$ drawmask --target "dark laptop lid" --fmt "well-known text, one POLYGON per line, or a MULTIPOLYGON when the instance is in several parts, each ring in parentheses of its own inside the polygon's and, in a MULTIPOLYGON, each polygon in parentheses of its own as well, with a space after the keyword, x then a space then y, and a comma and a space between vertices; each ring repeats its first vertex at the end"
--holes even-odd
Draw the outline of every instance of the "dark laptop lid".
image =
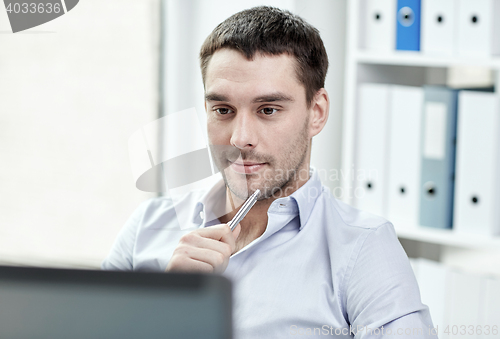
POLYGON ((232 329, 231 304, 231 285, 229 280, 217 275, 120 272, 12 267, 0 267, 0 338, 44 339, 113 338, 121 339, 132 338, 218 338, 231 338, 232 329))

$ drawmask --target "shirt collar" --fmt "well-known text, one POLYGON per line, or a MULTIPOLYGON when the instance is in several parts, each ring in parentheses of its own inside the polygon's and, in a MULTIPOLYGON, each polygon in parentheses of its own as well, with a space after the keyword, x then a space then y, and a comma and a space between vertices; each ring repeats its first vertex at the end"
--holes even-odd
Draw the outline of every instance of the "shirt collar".
POLYGON ((214 185, 207 190, 207 192, 200 197, 193 210, 192 217, 192 222, 198 226, 205 227, 208 222, 221 217, 214 211, 218 211, 225 202, 226 187, 221 175, 219 173, 220 178, 214 185))
MULTIPOLYGON (((300 226, 300 230, 305 226, 312 212, 315 203, 322 190, 322 185, 318 175, 317 170, 311 167, 309 180, 297 190, 289 196, 277 199, 270 205, 269 212, 277 209, 285 204, 291 205, 287 202, 292 202, 294 206, 289 210, 299 214, 300 226)), ((218 182, 209 189, 198 201, 193 209, 192 218, 192 222, 198 226, 205 227, 213 224, 213 221, 220 217, 215 211, 218 211, 225 206, 220 204, 225 204, 225 185, 222 177, 218 182)))
POLYGON ((297 205, 299 210, 300 226, 300 230, 305 226, 311 214, 316 201, 322 191, 322 184, 320 180, 316 169, 311 166, 310 172, 310 176, 309 180, 296 191, 289 196, 295 201, 297 205))

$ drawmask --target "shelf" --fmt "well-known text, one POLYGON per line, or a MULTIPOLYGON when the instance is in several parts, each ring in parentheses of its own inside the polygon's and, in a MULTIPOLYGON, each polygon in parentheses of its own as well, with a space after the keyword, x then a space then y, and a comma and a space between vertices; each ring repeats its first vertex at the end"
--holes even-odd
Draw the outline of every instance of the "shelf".
POLYGON ((500 69, 500 57, 482 58, 447 57, 433 56, 424 55, 420 52, 407 52, 401 51, 389 53, 377 53, 371 52, 359 51, 354 54, 354 59, 359 63, 370 64, 395 65, 429 67, 469 66, 476 66, 485 67, 493 69, 500 69))
POLYGON ((500 237, 491 237, 480 235, 459 233, 453 230, 443 229, 436 229, 424 227, 408 226, 402 226, 396 227, 396 234, 401 238, 437 244, 458 247, 476 249, 500 249, 500 237))
MULTIPOLYGON (((448 83, 448 77, 451 73, 446 69, 455 66, 483 67, 492 70, 492 82, 497 92, 500 85, 500 56, 472 57, 430 55, 422 52, 400 51, 381 52, 361 49, 363 42, 361 38, 363 26, 360 21, 364 3, 359 0, 347 1, 347 21, 345 85, 343 116, 342 155, 342 172, 347 173, 352 173, 356 158, 356 139, 358 100, 358 91, 360 83, 379 83, 412 86, 422 86, 448 83)), ((396 231, 399 238, 422 242, 443 245, 443 252, 447 253, 443 260, 449 262, 463 259, 455 254, 457 248, 471 250, 478 253, 482 250, 494 250, 500 253, 500 236, 494 237, 460 233, 455 230, 443 230, 424 227, 413 224, 395 223, 396 231)), ((341 188, 349 194, 343 195, 343 201, 351 205, 355 204, 351 177, 347 176, 341 180, 341 188)), ((477 259, 472 259, 467 262, 472 262, 477 259)))

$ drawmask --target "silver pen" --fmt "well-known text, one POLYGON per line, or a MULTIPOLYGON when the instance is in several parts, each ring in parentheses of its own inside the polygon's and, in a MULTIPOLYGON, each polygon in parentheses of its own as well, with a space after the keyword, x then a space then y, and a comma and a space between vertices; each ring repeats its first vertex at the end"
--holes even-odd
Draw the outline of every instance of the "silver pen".
POLYGON ((231 221, 229 221, 228 225, 230 228, 232 232, 234 229, 241 221, 246 215, 252 207, 253 207, 257 200, 257 196, 260 194, 260 190, 258 188, 245 202, 236 214, 231 221))

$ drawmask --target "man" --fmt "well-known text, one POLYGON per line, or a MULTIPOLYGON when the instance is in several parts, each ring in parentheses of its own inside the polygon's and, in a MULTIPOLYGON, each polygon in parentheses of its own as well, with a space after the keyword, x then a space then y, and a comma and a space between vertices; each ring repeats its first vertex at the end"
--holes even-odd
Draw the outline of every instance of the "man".
POLYGON ((147 269, 174 271, 222 273, 234 282, 234 327, 238 338, 278 338, 299 335, 326 335, 362 338, 379 336, 427 338, 432 324, 427 307, 421 304, 418 288, 407 258, 397 239, 392 225, 384 219, 357 210, 336 200, 322 186, 316 172, 310 168, 311 139, 324 128, 328 116, 329 100, 324 85, 328 64, 325 48, 317 30, 292 13, 269 7, 257 7, 235 14, 219 25, 204 42, 200 54, 201 69, 204 82, 208 137, 211 145, 224 146, 238 151, 239 156, 230 151, 213 151, 214 160, 223 175, 223 181, 203 192, 192 192, 176 205, 168 198, 153 199, 142 204, 125 225, 103 265, 104 269, 136 270, 147 269), (209 218, 215 205, 238 206, 257 189, 261 190, 259 200, 232 233, 227 225, 239 208, 216 218, 209 218), (194 228, 188 231, 167 232, 177 220, 194 228))

